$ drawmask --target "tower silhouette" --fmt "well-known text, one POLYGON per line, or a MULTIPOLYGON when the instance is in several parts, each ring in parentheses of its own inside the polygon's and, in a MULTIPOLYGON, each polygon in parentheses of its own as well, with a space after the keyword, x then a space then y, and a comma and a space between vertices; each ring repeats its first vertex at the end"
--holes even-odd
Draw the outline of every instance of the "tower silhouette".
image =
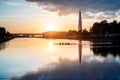
POLYGON ((79 10, 79 15, 78 26, 78 31, 81 31, 82 29, 82 19, 81 14, 81 10, 79 10))

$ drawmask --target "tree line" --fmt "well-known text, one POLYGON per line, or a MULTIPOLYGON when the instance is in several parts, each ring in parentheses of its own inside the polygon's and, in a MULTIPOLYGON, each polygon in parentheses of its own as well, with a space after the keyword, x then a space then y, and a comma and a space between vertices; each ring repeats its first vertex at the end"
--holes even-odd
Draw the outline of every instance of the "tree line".
POLYGON ((0 27, 0 43, 8 40, 11 38, 11 34, 3 27, 0 27))
POLYGON ((70 30, 67 32, 67 36, 75 36, 76 35, 78 37, 94 37, 92 36, 90 35, 93 34, 99 37, 100 35, 105 37, 107 33, 108 34, 118 34, 119 36, 120 32, 120 22, 118 22, 115 20, 111 22, 106 21, 108 20, 104 20, 100 22, 95 22, 92 26, 89 31, 85 29, 78 31, 74 30, 70 30))
POLYGON ((95 22, 91 28, 90 29, 90 33, 99 34, 107 34, 105 33, 112 34, 120 34, 120 22, 117 22, 115 19, 113 22, 109 22, 109 24, 107 20, 104 20, 100 22, 95 22))

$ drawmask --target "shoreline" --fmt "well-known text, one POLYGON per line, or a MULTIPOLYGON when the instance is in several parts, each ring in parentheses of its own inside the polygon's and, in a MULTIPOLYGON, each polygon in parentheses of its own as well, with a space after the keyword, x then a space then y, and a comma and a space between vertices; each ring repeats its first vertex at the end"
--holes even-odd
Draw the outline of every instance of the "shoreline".
POLYGON ((88 37, 83 37, 79 38, 81 37, 77 38, 48 38, 42 37, 45 39, 62 39, 75 40, 79 40, 92 41, 113 41, 120 42, 120 38, 113 38, 115 37, 111 38, 106 38, 108 37, 100 38, 88 37))
MULTIPOLYGON (((79 40, 92 41, 111 41, 120 42, 120 38, 115 38, 117 39, 113 38, 97 38, 91 37, 93 38, 87 37, 83 37, 79 38, 81 37, 77 38, 49 38, 51 37, 47 38, 45 37, 41 37, 39 38, 45 39, 62 39, 75 40, 79 40)), ((0 43, 6 42, 15 38, 31 38, 29 37, 15 37, 11 36, 13 37, 9 37, 2 40, 0 38, 0 43)), ((36 37, 38 38, 40 37, 36 37)))
POLYGON ((8 38, 0 39, 0 43, 3 43, 11 40, 15 38, 16 37, 6 37, 8 38))

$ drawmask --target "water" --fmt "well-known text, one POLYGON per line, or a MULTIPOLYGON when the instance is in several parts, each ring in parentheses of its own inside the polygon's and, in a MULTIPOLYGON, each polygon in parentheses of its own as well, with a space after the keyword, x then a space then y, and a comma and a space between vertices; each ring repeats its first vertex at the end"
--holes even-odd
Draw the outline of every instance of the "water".
POLYGON ((98 42, 78 40, 52 39, 31 38, 17 38, 8 42, 0 44, 0 80, 9 79, 13 79, 17 80, 19 76, 19 79, 28 80, 76 80, 81 80, 79 79, 86 80, 92 79, 99 80, 104 80, 102 79, 109 80, 120 80, 120 75, 119 77, 120 72, 119 67, 120 69, 120 48, 118 42, 117 45, 113 44, 115 42, 104 42, 98 41, 98 42), (62 43, 69 43, 73 45, 56 45, 57 42, 57 44, 62 43))

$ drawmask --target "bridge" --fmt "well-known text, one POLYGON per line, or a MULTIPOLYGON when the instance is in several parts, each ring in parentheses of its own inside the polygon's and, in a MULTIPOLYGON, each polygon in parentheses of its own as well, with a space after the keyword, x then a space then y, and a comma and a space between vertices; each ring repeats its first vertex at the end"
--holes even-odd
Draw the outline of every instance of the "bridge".
POLYGON ((16 33, 12 35, 16 36, 14 37, 21 38, 42 38, 42 34, 38 33, 16 33))

